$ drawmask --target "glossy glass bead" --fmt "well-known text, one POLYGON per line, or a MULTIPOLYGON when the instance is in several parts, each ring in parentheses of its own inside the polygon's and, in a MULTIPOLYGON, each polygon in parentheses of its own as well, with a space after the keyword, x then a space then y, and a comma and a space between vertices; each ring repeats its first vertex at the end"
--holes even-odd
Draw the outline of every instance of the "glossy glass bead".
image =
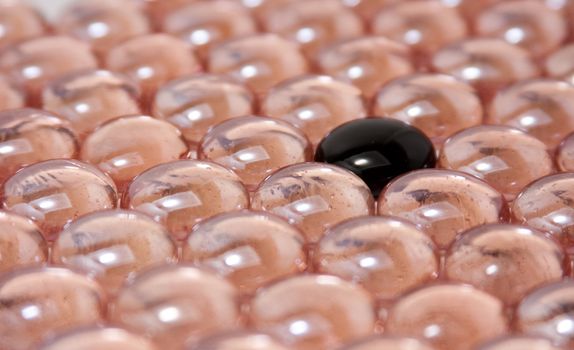
POLYGON ((339 0, 342 4, 352 9, 363 19, 368 22, 379 12, 383 9, 393 4, 398 2, 400 0, 339 0))
POLYGON ((284 121, 270 118, 254 116, 248 116, 230 119, 214 126, 207 132, 202 140, 198 150, 198 158, 212 161, 236 172, 248 189, 254 190, 260 182, 276 170, 286 166, 311 160, 313 156, 312 146, 304 133, 294 126, 284 121))
POLYGON ((574 133, 567 135, 567 137, 563 139, 558 148, 556 154, 556 162, 559 170, 564 171, 570 172, 574 171, 574 133))
POLYGON ((403 122, 388 118, 368 118, 351 121, 340 126, 331 131, 318 145, 315 156, 315 161, 329 163, 340 166, 353 172, 366 182, 375 196, 378 196, 383 187, 394 178, 410 171, 425 168, 431 168, 435 166, 436 154, 431 140, 419 130, 403 122))
POLYGON ((23 40, 29 39, 40 36, 45 33, 45 26, 40 16, 33 9, 18 1, 7 1, 4 3, 0 3, 0 48, 4 48, 23 40))
POLYGON ((475 91, 471 86, 448 75, 436 74, 415 74, 394 80, 381 88, 372 101, 371 113, 374 115, 394 118, 419 128, 438 146, 449 136, 466 128, 481 124, 483 117, 483 107, 475 91))
POLYGON ((371 337, 355 342, 344 347, 340 350, 434 350, 434 348, 415 338, 386 336, 377 336, 375 337, 371 337))
POLYGON ((101 170, 107 173, 115 182, 122 193, 132 179, 144 171, 156 165, 185 157, 188 153, 188 149, 178 129, 169 123, 146 116, 132 116, 113 120, 100 127, 86 138, 80 152, 81 159, 96 166, 101 170))
POLYGON ((551 54, 547 58, 544 65, 545 71, 548 76, 555 79, 559 79, 563 80, 572 84, 574 83, 574 44, 569 44, 562 47, 551 54))
POLYGON ((438 0, 446 6, 457 9, 466 20, 469 25, 473 23, 481 12, 493 4, 494 4, 503 0, 438 0))
POLYGON ((502 126, 489 125, 468 128, 450 137, 444 144, 441 150, 438 165, 442 168, 462 171, 483 179, 504 195, 508 200, 512 200, 524 187, 534 180, 552 173, 554 168, 553 161, 548 152, 545 144, 534 137, 514 128, 502 126))
POLYGON ((62 334, 40 347, 39 350, 100 350, 104 349, 109 350, 158 350, 158 348, 147 339, 133 334, 118 328, 97 328, 86 328, 62 334))
POLYGON ((391 308, 386 325, 386 332, 390 334, 407 335, 424 339, 438 350, 470 350, 480 343, 484 341, 503 334, 507 331, 507 321, 504 314, 503 304, 495 297, 466 285, 445 284, 427 286, 415 291, 402 298, 391 308))
POLYGON ((142 213, 120 210, 112 211, 100 211, 81 217, 65 227, 52 247, 52 259, 54 263, 77 269, 95 276, 106 290, 114 295, 126 280, 132 278, 138 272, 150 266, 158 264, 176 261, 176 249, 169 237, 169 233, 165 228, 142 213))
POLYGON ((4 209, 29 217, 37 223, 49 240, 55 239, 63 227, 80 216, 96 211, 116 208, 118 201, 118 194, 115 185, 111 179, 96 168, 82 162, 74 160, 57 159, 35 163, 20 170, 3 184, 2 190, 3 194, 2 205, 4 209))
POLYGON ((124 197, 124 206, 133 209, 146 213, 159 222, 167 226, 173 238, 182 240, 186 238, 195 224, 202 220, 224 212, 243 209, 249 207, 249 196, 239 177, 231 171, 217 164, 207 162, 191 160, 180 160, 159 165, 143 173, 134 179, 124 197))
POLYGON ((0 76, 0 111, 10 109, 22 108, 25 104, 25 97, 23 93, 19 89, 5 79, 0 76))
POLYGON ((100 286, 93 280, 85 276, 63 268, 52 268, 38 268, 18 270, 3 276, 0 280, 0 299, 2 303, 0 307, 0 345, 1 349, 22 350, 34 350, 38 343, 58 333, 71 328, 92 325, 102 321, 105 313, 106 298, 100 286))
POLYGON ((69 121, 78 135, 83 140, 92 131, 105 122, 126 115, 141 113, 139 102, 139 90, 137 85, 122 75, 105 70, 92 70, 69 74, 50 82, 43 91, 42 98, 42 108, 56 113, 69 121))
POLYGON ((405 291, 432 281, 438 276, 439 266, 438 256, 436 247, 430 238, 412 224, 397 218, 385 217, 360 217, 345 221, 329 229, 320 241, 313 255, 315 270, 321 273, 336 275, 340 277, 360 284, 376 297, 389 300, 399 296, 405 291))
POLYGON ((378 214, 397 216, 407 219, 421 228, 431 237, 440 248, 445 249, 451 244, 457 234, 475 226, 508 220, 508 208, 503 195, 481 180, 465 173, 445 170, 418 170, 400 177, 390 183, 380 195, 378 205, 378 214))
POLYGON ((251 207, 256 210, 262 210, 271 212, 283 217, 303 231, 310 243, 316 243, 328 228, 346 219, 366 215, 374 214, 374 200, 367 185, 358 177, 349 171, 332 165, 319 163, 302 163, 286 167, 274 173, 261 183, 257 190, 253 193, 251 207))
POLYGON ((299 1, 297 0, 233 0, 240 4, 244 7, 250 10, 251 14, 260 22, 262 22, 268 12, 272 10, 276 7, 281 6, 290 2, 299 1))
POLYGON ((9 212, 4 211, 0 211, 0 273, 6 273, 20 267, 29 265, 42 264, 46 262, 48 257, 48 246, 40 230, 31 220, 9 212))
POLYGON ((153 340, 156 344, 160 344, 167 349, 181 349, 185 343, 190 344, 196 342, 201 338, 214 333, 233 329, 239 326, 239 311, 238 292, 229 282, 214 275, 185 265, 165 265, 143 272, 134 279, 126 284, 113 303, 109 317, 110 321, 136 333, 153 340))
POLYGON ((253 325, 257 328, 271 333, 293 348, 304 350, 323 350, 336 348, 344 342, 371 334, 373 330, 375 321, 373 304, 370 295, 364 290, 357 286, 333 276, 321 275, 304 275, 291 278, 274 284, 260 291, 251 302, 250 318, 253 325))
POLYGON ((289 348, 281 343, 273 337, 265 333, 250 331, 244 331, 242 332, 236 331, 234 332, 226 332, 221 334, 217 334, 203 339, 197 344, 194 346, 188 347, 188 350, 288 350, 289 348))
POLYGON ((496 339, 488 342, 478 347, 477 350, 566 350, 563 347, 553 344, 551 340, 545 338, 528 335, 517 335, 513 336, 509 336, 496 339))
POLYGON ((177 11, 190 3, 198 1, 199 0, 135 0, 135 3, 139 6, 144 9, 146 14, 151 21, 153 26, 157 29, 161 29, 161 24, 168 15, 177 11))

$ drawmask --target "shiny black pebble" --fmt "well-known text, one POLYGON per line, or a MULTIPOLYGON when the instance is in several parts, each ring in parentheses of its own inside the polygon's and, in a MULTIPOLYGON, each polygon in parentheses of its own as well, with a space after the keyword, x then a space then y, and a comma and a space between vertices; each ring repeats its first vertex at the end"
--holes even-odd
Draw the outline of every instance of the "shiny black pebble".
POLYGON ((372 117, 364 119, 353 120, 334 129, 321 141, 316 150, 315 161, 335 164, 351 171, 360 177, 367 183, 374 195, 378 196, 385 185, 396 177, 414 170, 434 167, 436 162, 436 154, 432 143, 428 137, 418 129, 396 119, 372 117))

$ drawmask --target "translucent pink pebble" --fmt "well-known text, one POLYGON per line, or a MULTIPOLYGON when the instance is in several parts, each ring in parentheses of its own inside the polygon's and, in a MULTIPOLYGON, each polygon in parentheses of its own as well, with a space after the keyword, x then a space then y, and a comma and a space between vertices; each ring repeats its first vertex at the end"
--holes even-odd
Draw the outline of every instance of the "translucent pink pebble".
POLYGON ((188 350, 288 350, 289 348, 281 343, 273 337, 265 333, 250 331, 236 332, 227 332, 214 335, 203 339, 197 344, 188 348, 188 350))
POLYGON ((452 75, 472 85, 480 95, 484 103, 489 103, 500 89, 519 81, 536 77, 540 75, 540 70, 526 50, 509 44, 501 39, 491 38, 473 38, 446 46, 436 52, 432 59, 432 67, 434 71, 452 75))
POLYGON ((341 4, 339 0, 307 0, 305 1, 291 1, 272 8, 263 16, 262 23, 265 30, 269 32, 278 34, 300 44, 303 51, 309 57, 314 57, 321 49, 336 41, 362 36, 364 29, 364 25, 359 17, 352 11, 341 4))
POLYGON ((208 59, 208 70, 213 73, 223 73, 234 77, 245 84, 257 94, 261 95, 274 85, 286 79, 306 73, 308 69, 307 63, 296 44, 281 38, 274 34, 262 34, 230 40, 215 47, 211 50, 208 59))
POLYGON ((297 0, 232 0, 235 2, 240 4, 244 7, 250 10, 251 13, 257 20, 262 21, 267 13, 277 7, 292 2, 299 1, 297 0))
POLYGON ((512 200, 529 183, 543 176, 551 174, 554 168, 553 161, 545 144, 534 137, 514 128, 503 126, 478 126, 466 129, 450 137, 444 144, 441 150, 438 165, 443 168, 461 171, 483 179, 504 195, 508 200, 512 200))
POLYGON ((358 87, 367 98, 371 98, 383 84, 395 78, 412 73, 414 69, 412 65, 409 49, 405 46, 381 36, 368 36, 349 40, 329 46, 320 52, 316 58, 316 65, 321 72, 350 83, 358 87))
POLYGON ((239 306, 237 290, 228 282, 212 274, 185 265, 166 265, 141 273, 133 280, 128 282, 121 291, 112 306, 109 318, 111 322, 150 339, 167 349, 181 349, 185 343, 193 343, 206 336, 214 333, 237 328, 239 324, 239 306))
POLYGON ((562 345, 567 349, 571 349, 574 345, 574 335, 571 325, 574 324, 574 316, 571 311, 574 307, 574 281, 570 279, 565 280, 547 285, 530 292, 528 296, 517 306, 515 317, 515 324, 518 331, 547 337, 556 343, 562 345))
POLYGON ((559 11, 548 6, 543 1, 529 0, 509 0, 499 2, 483 10, 477 18, 474 27, 475 33, 479 36, 500 38, 511 44, 519 46, 527 50, 536 57, 542 57, 556 50, 568 36, 568 26, 566 20, 559 11))
POLYGON ((377 336, 375 337, 371 337, 352 343, 340 349, 342 350, 434 350, 434 348, 415 338, 386 336, 377 336))
POLYGON ((206 133, 199 147, 198 158, 212 161, 222 165, 236 172, 248 189, 255 189, 259 183, 276 170, 286 166, 312 160, 313 156, 313 148, 305 134, 294 126, 285 121, 269 118, 254 116, 249 116, 230 119, 214 126, 206 133))
POLYGON ((190 46, 184 41, 163 33, 157 33, 136 37, 122 43, 109 50, 105 58, 105 67, 110 70, 126 74, 140 85, 143 95, 143 103, 146 105, 150 103, 154 93, 160 86, 173 79, 200 71, 201 67, 194 55, 190 46))
POLYGON ((164 223, 168 228, 173 238, 181 240, 186 238, 195 224, 202 220, 218 214, 230 211, 244 209, 249 206, 249 197, 247 191, 236 174, 221 166, 213 163, 193 160, 182 160, 159 165, 141 174, 130 185, 124 196, 124 206, 133 209, 143 212, 151 216, 157 221, 164 223))
POLYGON ((551 340, 544 338, 528 335, 517 335, 513 336, 509 336, 496 339, 485 343, 477 348, 477 350, 566 350, 563 347, 553 344, 551 340))
POLYGON ((390 334, 408 335, 425 339, 437 350, 470 350, 480 343, 497 336, 504 334, 507 330, 507 321, 504 314, 503 304, 495 297, 466 285, 446 284, 439 284, 426 287, 415 291, 400 299, 391 309, 386 325, 385 331, 390 334))
POLYGON ((368 187, 359 177, 348 171, 332 165, 321 163, 304 163, 286 167, 276 172, 263 181, 252 197, 251 208, 258 210, 269 211, 283 217, 302 230, 311 244, 317 242, 328 228, 346 219, 374 213, 374 200, 368 187))
POLYGON ((78 152, 78 145, 71 125, 54 114, 36 109, 25 108, 0 111, 0 182, 4 181, 22 167, 45 160, 61 158, 74 158, 78 152))
POLYGON ((193 262, 195 266, 211 270, 226 278, 237 286, 241 291, 249 293, 253 292, 262 285, 277 279, 301 272, 306 269, 306 253, 304 247, 305 240, 301 232, 281 219, 270 214, 262 212, 239 211, 219 215, 205 220, 194 227, 189 237, 184 243, 182 260, 193 262))
POLYGON ((82 140, 92 131, 105 122, 126 115, 141 113, 139 102, 139 91, 137 85, 122 75, 105 70, 90 70, 69 74, 53 81, 43 90, 42 99, 42 108, 58 114, 69 121, 82 140))
POLYGON ((41 18, 36 12, 29 7, 18 1, 6 1, 0 4, 0 49, 23 40, 40 36, 45 33, 45 27, 41 18))
POLYGON ((243 116, 252 115, 255 111, 255 98, 249 89, 235 80, 224 75, 212 74, 202 74, 189 76, 174 80, 162 86, 155 96, 152 107, 152 113, 154 117, 166 120, 178 127, 188 143, 197 144, 212 126, 229 119, 243 116))
POLYGON ((460 172, 444 170, 419 170, 400 177, 389 184, 379 198, 378 207, 379 214, 397 216, 407 219, 421 228, 433 239, 440 248, 447 248, 454 239, 457 234, 472 227, 488 223, 495 223, 506 220, 508 216, 508 209, 504 196, 486 183, 473 176, 460 172))
POLYGON ((547 75, 552 78, 559 79, 566 81, 570 83, 574 83, 574 44, 569 44, 562 47, 547 57, 544 67, 547 75))
POLYGON ((217 44, 230 39, 257 33, 256 23, 247 9, 234 1, 228 0, 218 0, 216 1, 194 1, 170 13, 164 17, 161 27, 165 32, 176 36, 186 41, 204 58, 208 55, 210 48, 217 44))
POLYGON ((449 136, 456 132, 482 123, 483 117, 483 109, 481 103, 474 89, 469 85, 450 76, 441 74, 415 74, 394 80, 381 88, 372 101, 371 115, 394 118, 403 121, 420 129, 437 144, 441 144, 449 136))
POLYGON ((313 144, 318 144, 324 136, 337 126, 354 119, 366 117, 367 113, 361 90, 349 84, 324 75, 309 75, 288 80, 281 83, 272 88, 261 103, 262 114, 287 121, 304 131, 313 144))
POLYGON ((546 236, 543 232, 532 229, 526 226, 521 226, 505 224, 501 225, 484 225, 462 233, 458 240, 450 247, 445 264, 445 276, 452 280, 470 284, 495 296, 508 305, 513 305, 517 303, 532 289, 543 284, 560 280, 565 274, 565 255, 559 244, 546 236))
POLYGON ((549 149, 556 147, 564 137, 574 129, 574 87, 565 82, 547 79, 540 79, 521 82, 499 92, 490 105, 487 115, 487 122, 493 124, 501 124, 516 127, 536 137, 547 145, 549 149))
POLYGON ((567 171, 571 172, 574 171, 574 133, 570 134, 562 141, 557 150, 556 157, 556 162, 559 170, 563 171, 567 171))
MULTIPOLYGON (((445 5, 457 9, 465 18, 469 24, 472 24, 483 10, 496 3, 503 0, 439 0, 445 5)), ((550 1, 556 1, 554 0, 547 0, 550 1)), ((375 1, 380 1, 378 0, 372 0, 375 1)))
POLYGON ((99 128, 87 137, 82 146, 80 154, 81 159, 96 166, 111 177, 115 181, 121 193, 125 190, 132 179, 144 171, 156 165, 186 157, 188 149, 178 129, 169 123, 146 116, 131 116, 110 121, 99 128))
POLYGON ((48 247, 39 228, 29 219, 4 211, 0 211, 0 273, 9 272, 18 267, 37 264, 42 264, 46 262, 48 257, 48 247))
POLYGON ((129 1, 100 0, 98 1, 82 1, 74 3, 67 8, 59 15, 58 19, 54 22, 55 30, 64 35, 68 35, 89 43, 94 51, 101 56, 105 54, 110 49, 126 40, 136 36, 147 34, 150 30, 147 19, 137 6, 133 3, 129 1))
POLYGON ((399 2, 399 0, 339 0, 342 4, 352 9, 366 21, 370 21, 379 11, 395 3, 399 2))
POLYGON ((75 39, 62 36, 49 36, 29 40, 10 47, 0 53, 0 72, 16 84, 26 87, 29 103, 33 105, 39 105, 41 92, 45 84, 51 80, 72 72, 97 68, 97 62, 88 45, 75 39))
POLYGON ((196 2, 199 0, 134 0, 137 5, 144 9, 147 15, 156 29, 160 29, 162 23, 166 17, 172 13, 176 12, 190 3, 196 2))
POLYGON ((25 102, 25 97, 20 90, 4 79, 0 77, 0 111, 10 109, 20 108, 24 106, 25 102))
POLYGON ((52 259, 54 263, 78 269, 96 277, 105 289, 113 294, 117 292, 126 279, 133 278, 134 274, 150 266, 175 261, 177 253, 166 229, 142 213, 122 210, 113 210, 109 211, 101 211, 84 216, 71 223, 62 231, 52 247, 52 259))
POLYGON ((570 173, 556 174, 541 178, 527 186, 514 201, 511 210, 514 222, 524 224, 550 234, 560 241, 569 253, 574 254, 574 174, 570 173))
POLYGON ((320 275, 301 275, 273 284, 259 292, 251 302, 250 320, 257 329, 266 331, 276 336, 290 346, 296 349, 307 350, 325 350, 335 348, 350 340, 372 334, 375 322, 374 308, 370 295, 361 288, 334 276, 320 275))
POLYGON ((85 328, 62 334, 40 347, 39 350, 100 350, 104 349, 109 350, 158 350, 157 347, 145 338, 128 332, 122 329, 116 328, 85 328))
POLYGON ((0 334, 0 345, 1 349, 20 350, 34 350, 38 343, 60 332, 73 328, 91 325, 102 321, 104 316, 106 299, 100 286, 92 279, 63 268, 35 268, 31 269, 18 270, 3 276, 0 280, 0 334))
POLYGON ((438 276, 439 266, 437 250, 431 239, 413 225, 405 221, 389 217, 361 217, 345 221, 329 229, 320 241, 316 250, 313 255, 315 268, 318 272, 335 275, 354 282, 359 283, 377 298, 390 299, 397 297, 407 290, 433 280, 438 276))
POLYGON ((118 201, 118 196, 115 184, 110 178, 96 168, 82 162, 74 160, 49 160, 43 162, 39 162, 22 169, 4 183, 2 188, 3 196, 2 205, 4 209, 26 216, 36 221, 48 240, 54 240, 63 227, 80 216, 95 211, 116 208, 118 201))

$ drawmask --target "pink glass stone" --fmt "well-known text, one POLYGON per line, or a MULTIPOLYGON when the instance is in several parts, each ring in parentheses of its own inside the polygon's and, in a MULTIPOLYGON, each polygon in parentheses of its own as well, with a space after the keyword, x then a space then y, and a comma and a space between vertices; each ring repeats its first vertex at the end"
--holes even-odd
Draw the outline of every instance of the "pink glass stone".
POLYGON ((368 22, 379 12, 390 5, 398 2, 401 0, 339 0, 342 4, 353 9, 361 18, 368 22))
POLYGON ((35 11, 18 1, 7 1, 4 3, 0 3, 0 48, 6 47, 17 42, 28 39, 40 36, 45 33, 45 28, 41 18, 35 11))
POLYGON ((251 293, 261 286, 274 280, 304 271, 306 267, 306 254, 304 248, 305 239, 299 230, 279 218, 263 212, 238 211, 215 216, 200 223, 194 227, 189 238, 184 242, 182 260, 191 262, 198 267, 212 270, 233 283, 243 292, 251 293))
POLYGON ((252 115, 255 111, 255 99, 252 93, 244 86, 227 76, 212 74, 204 74, 185 77, 172 81, 162 86, 155 96, 152 107, 152 113, 154 117, 166 120, 178 127, 188 143, 197 144, 211 127, 225 120, 241 116, 252 115))
POLYGON ((313 156, 313 150, 311 144, 303 132, 287 122, 280 120, 255 116, 248 116, 231 119, 223 122, 211 128, 201 142, 198 153, 199 159, 209 160, 222 165, 236 172, 248 189, 254 190, 260 182, 273 172, 285 166, 312 160, 313 156))
POLYGON ((572 84, 574 84, 574 44, 570 44, 562 47, 547 57, 544 67, 547 75, 552 78, 559 79, 563 80, 572 84))
POLYGON ((65 333, 60 335, 56 338, 48 343, 40 347, 39 350, 133 350, 158 350, 158 348, 147 339, 133 334, 118 328, 87 328, 65 333))
POLYGON ((48 247, 43 237, 41 232, 33 222, 26 218, 4 211, 0 211, 0 273, 8 272, 18 267, 37 264, 42 264, 47 261, 48 253, 48 247))
POLYGON ((379 337, 370 337, 367 339, 359 341, 342 348, 341 350, 435 350, 434 348, 414 338, 402 337, 397 337, 387 336, 383 337, 377 336, 379 337))
POLYGON ((352 85, 324 75, 310 75, 287 80, 273 87, 261 103, 261 110, 263 115, 285 120, 299 128, 307 135, 313 144, 318 144, 324 136, 337 126, 354 119, 366 117, 367 113, 361 90, 352 85))
POLYGON ((96 1, 82 1, 74 3, 63 12, 54 23, 56 31, 64 35, 68 35, 89 43, 94 51, 101 56, 110 49, 126 40, 136 36, 147 34, 150 30, 148 22, 146 18, 137 6, 133 3, 128 1, 106 0, 100 0, 96 1))
POLYGON ((130 185, 124 196, 124 206, 147 214, 167 226, 173 238, 182 240, 186 238, 194 225, 200 221, 220 213, 248 208, 249 204, 249 197, 247 191, 236 174, 222 166, 212 163, 193 160, 181 160, 159 165, 141 174, 130 185))
POLYGON ((310 243, 315 243, 320 239, 326 229, 346 219, 366 215, 374 214, 374 200, 368 186, 358 177, 349 171, 332 165, 321 163, 304 163, 286 167, 276 172, 263 181, 252 197, 252 209, 268 211, 280 215, 303 231, 310 243))
POLYGON ((3 192, 2 205, 4 209, 26 216, 36 221, 48 240, 53 240, 65 225, 82 215, 100 210, 115 208, 118 202, 118 196, 115 184, 110 178, 96 168, 76 160, 48 160, 25 167, 7 180, 3 185, 3 192))
POLYGON ((81 149, 80 158, 85 161, 95 165, 110 176, 115 181, 121 193, 125 190, 131 180, 144 171, 156 165, 181 158, 187 155, 188 149, 178 129, 169 123, 146 116, 132 116, 113 120, 103 125, 87 137, 81 149))
POLYGON ((250 331, 252 332, 230 332, 216 335, 201 340, 201 342, 195 346, 188 348, 188 350, 289 350, 289 348, 279 342, 274 338, 264 333, 256 332, 250 331))
POLYGON ((574 171, 574 133, 571 133, 562 141, 557 150, 556 157, 556 162, 559 170, 571 172, 574 171))
POLYGON ((279 6, 281 6, 290 2, 294 2, 299 0, 235 0, 233 1, 240 4, 245 8, 249 9, 252 14, 258 21, 262 22, 268 12, 279 6))
POLYGON ((414 69, 411 62, 410 50, 401 44, 379 36, 353 39, 336 44, 324 49, 317 55, 316 64, 321 72, 350 83, 358 87, 367 98, 371 98, 383 84, 395 78, 412 73, 414 69))
POLYGON ((157 29, 161 29, 161 24, 168 15, 179 10, 190 3, 196 2, 199 0, 135 0, 136 4, 143 7, 147 15, 150 19, 152 23, 157 29))
POLYGON ((105 65, 107 69, 125 74, 140 84, 142 91, 144 104, 150 103, 154 93, 163 84, 173 79, 200 71, 201 67, 194 55, 190 46, 184 41, 165 34, 158 33, 136 37, 116 46, 108 52, 105 58, 105 65))
POLYGON ((567 350, 564 348, 553 344, 549 339, 528 335, 517 335, 515 336, 510 336, 497 339, 488 342, 477 348, 477 350, 567 350))
POLYGON ((483 10, 475 21, 474 29, 477 36, 490 37, 496 37, 504 40, 510 44, 517 45, 527 50, 536 57, 542 57, 557 49, 568 36, 568 28, 566 20, 560 12, 546 5, 543 1, 529 0, 507 0, 495 4, 483 10))
POLYGON ((454 76, 472 85, 480 95, 484 103, 489 103, 499 90, 518 81, 536 77, 541 73, 526 50, 512 45, 500 39, 492 38, 473 38, 444 47, 435 54, 432 60, 433 70, 454 76))
POLYGON ((570 279, 565 280, 544 286, 543 286, 531 292, 519 305, 516 310, 515 319, 516 327, 518 331, 547 337, 556 343, 563 345, 568 349, 574 348, 574 333, 571 326, 574 322, 574 317, 572 310, 574 307, 574 281, 570 279))
POLYGON ((392 307, 386 325, 386 332, 393 334, 408 335, 427 340, 436 350, 471 350, 476 345, 484 341, 505 333, 507 329, 507 321, 504 315, 503 304, 495 297, 466 285, 446 284, 440 284, 423 288, 413 292, 402 298, 392 307))
POLYGON ((460 130, 481 124, 483 117, 483 109, 480 101, 472 87, 448 75, 436 74, 416 74, 394 80, 383 87, 373 99, 371 114, 379 116, 386 116, 400 120, 418 128, 431 138, 435 144, 440 145, 447 137, 460 130))
MULTIPOLYGON (((445 5, 457 9, 465 18, 469 24, 472 24, 483 10, 496 3, 503 0, 439 0, 445 5)), ((551 1, 555 0, 548 0, 551 1)))
POLYGON ((542 232, 523 226, 503 224, 481 226, 464 232, 456 242, 450 247, 445 264, 445 277, 452 280, 470 284, 495 296, 508 305, 513 305, 517 303, 532 289, 542 284, 560 280, 564 275, 565 254, 557 242, 549 238, 542 232))
POLYGON ((253 325, 258 329, 270 332, 293 348, 303 350, 320 350, 333 349, 345 342, 353 339, 371 334, 374 328, 375 318, 373 302, 369 294, 359 287, 334 276, 320 275, 304 275, 291 278, 272 285, 260 291, 251 302, 250 318, 253 325))
POLYGON ((181 349, 185 343, 194 343, 200 338, 218 332, 236 328, 239 324, 239 313, 238 292, 230 283, 214 275, 188 266, 167 265, 143 272, 124 287, 111 307, 110 321, 134 332, 148 337, 165 349, 181 349))
POLYGON ((526 187, 515 200, 512 205, 511 213, 515 222, 527 225, 552 235, 563 244, 569 253, 574 253, 574 174, 570 173, 552 175, 539 179, 526 187))
POLYGON ((60 158, 72 158, 76 156, 79 148, 70 124, 49 112, 26 108, 20 109, 0 111, 0 182, 4 181, 22 167, 45 160, 60 158))
POLYGON ((194 47, 200 56, 204 58, 206 57, 211 47, 217 44, 230 39, 256 33, 257 29, 256 24, 247 9, 234 1, 226 0, 219 0, 215 1, 198 1, 192 2, 167 15, 164 19, 161 26, 165 32, 178 37, 187 42, 194 47))
POLYGON ((495 125, 474 127, 464 130, 450 137, 444 144, 439 156, 438 165, 443 168, 461 171, 483 179, 504 195, 510 201, 529 183, 543 176, 551 174, 554 168, 552 159, 545 144, 534 137, 514 128, 495 125))
POLYGON ((486 183, 473 176, 460 172, 428 169, 411 172, 398 178, 389 184, 379 197, 378 208, 379 215, 391 215, 405 218, 423 229, 435 242, 441 248, 447 248, 454 239, 457 234, 472 227, 488 223, 495 223, 506 220, 508 216, 508 209, 504 196, 486 183))
POLYGON ((85 43, 63 36, 49 36, 26 41, 10 47, 0 53, 0 73, 2 73, 12 81, 27 88, 29 103, 38 106, 42 89, 47 82, 71 72, 97 68, 97 62, 89 47, 85 43))
POLYGON ((130 279, 138 272, 150 266, 175 261, 177 253, 166 229, 142 213, 122 210, 109 210, 96 212, 79 218, 63 229, 52 248, 52 260, 54 264, 59 264, 78 269, 96 277, 107 290, 113 294, 117 292, 126 279, 130 279))
POLYGON ((139 90, 135 84, 122 75, 104 70, 89 70, 70 74, 55 80, 46 86, 42 94, 43 108, 56 113, 70 121, 75 130, 82 140, 91 132, 106 121, 125 115, 141 113, 138 100, 139 96, 139 90))
POLYGON ((95 324, 103 320, 106 300, 103 292, 95 281, 83 275, 78 274, 63 268, 36 268, 17 271, 3 276, 0 282, 0 335, 0 348, 14 350, 33 350, 38 343, 57 333, 71 328, 95 324))
POLYGON ((25 99, 22 93, 18 89, 1 77, 0 78, 0 111, 8 109, 12 109, 19 108, 23 107, 25 103, 25 99))
POLYGON ((273 34, 262 34, 230 40, 215 47, 211 50, 208 59, 208 68, 211 73, 224 73, 234 77, 249 87, 257 94, 261 95, 274 85, 283 80, 306 73, 308 69, 307 64, 297 45, 273 34))
POLYGON ((439 268, 438 256, 435 245, 427 235, 408 222, 399 219, 388 217, 360 217, 343 222, 329 229, 319 243, 314 255, 315 268, 318 272, 335 275, 362 285, 375 297, 385 299, 391 299, 399 296, 407 290, 431 281, 437 277, 439 268))
POLYGON ((464 39, 467 35, 467 24, 457 11, 437 1, 416 0, 400 2, 393 6, 389 6, 378 13, 373 19, 371 25, 373 33, 377 34, 402 43, 412 48, 420 65, 427 65, 430 55, 446 45, 464 39))
POLYGON ((559 81, 545 79, 521 82, 499 92, 491 104, 487 114, 487 122, 493 124, 502 124, 517 127, 536 137, 547 145, 551 149, 557 146, 560 142, 570 131, 574 130, 574 87, 567 83, 559 81))
POLYGON ((313 57, 322 48, 336 41, 362 36, 364 30, 364 26, 360 18, 349 9, 343 6, 339 0, 307 0, 303 1, 292 1, 280 6, 276 6, 266 13, 262 21, 263 26, 266 31, 278 34, 301 45, 303 52, 309 57, 313 57))

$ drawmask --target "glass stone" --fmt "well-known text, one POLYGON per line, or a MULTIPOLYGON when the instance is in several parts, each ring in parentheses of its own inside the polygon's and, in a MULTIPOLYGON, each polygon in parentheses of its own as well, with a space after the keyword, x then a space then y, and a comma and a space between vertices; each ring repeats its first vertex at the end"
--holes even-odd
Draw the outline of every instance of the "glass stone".
POLYGON ((42 264, 46 262, 48 258, 48 246, 41 231, 31 220, 9 212, 4 211, 0 211, 0 273, 10 272, 17 268, 24 266, 42 264))

